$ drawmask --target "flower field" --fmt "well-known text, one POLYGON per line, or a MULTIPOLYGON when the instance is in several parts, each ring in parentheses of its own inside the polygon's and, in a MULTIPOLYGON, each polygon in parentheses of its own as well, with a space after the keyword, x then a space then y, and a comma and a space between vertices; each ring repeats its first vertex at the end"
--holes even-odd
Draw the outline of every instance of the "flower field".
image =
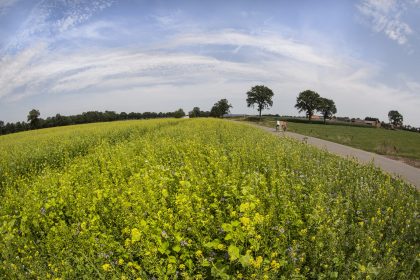
POLYGON ((394 179, 371 166, 362 166, 290 139, 277 137, 245 124, 209 119, 157 120, 116 122, 55 128, 8 135, 0 137, 0 279, 293 279, 418 279, 420 268, 420 226, 419 192, 406 183, 394 179))

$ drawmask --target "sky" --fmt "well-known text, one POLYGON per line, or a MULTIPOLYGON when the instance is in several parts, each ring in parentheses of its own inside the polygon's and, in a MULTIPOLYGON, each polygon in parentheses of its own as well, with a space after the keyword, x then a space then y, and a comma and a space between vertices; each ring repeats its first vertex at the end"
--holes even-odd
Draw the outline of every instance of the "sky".
POLYGON ((257 114, 257 110, 246 106, 246 92, 256 85, 265 85, 274 91, 273 108, 262 113, 286 115, 298 115, 295 105, 298 94, 308 89, 318 92, 321 96, 335 100, 337 116, 357 117, 375 117, 387 122, 389 110, 397 110, 404 116, 404 124, 420 127, 420 0, 362 0, 228 1, 213 1, 66 0, 45 1, 27 0, 0 0, 0 121, 25 121, 29 111, 34 108, 39 109, 43 118, 59 113, 63 115, 78 114, 89 110, 127 112, 161 112, 174 111, 180 108, 187 112, 197 105, 202 110, 209 110, 220 99, 227 98, 232 105, 231 114, 257 114))

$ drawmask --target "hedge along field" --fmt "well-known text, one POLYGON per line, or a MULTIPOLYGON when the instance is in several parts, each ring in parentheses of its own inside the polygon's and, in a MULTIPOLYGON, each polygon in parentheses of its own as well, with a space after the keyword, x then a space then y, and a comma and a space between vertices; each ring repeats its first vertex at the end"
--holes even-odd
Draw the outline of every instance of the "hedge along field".
POLYGON ((371 166, 366 167, 349 160, 345 160, 291 139, 279 138, 248 125, 213 119, 159 120, 118 122, 67 127, 34 131, 0 137, 0 279, 71 279, 88 278, 111 279, 315 279, 416 279, 420 270, 419 194, 412 186, 394 179, 371 166))

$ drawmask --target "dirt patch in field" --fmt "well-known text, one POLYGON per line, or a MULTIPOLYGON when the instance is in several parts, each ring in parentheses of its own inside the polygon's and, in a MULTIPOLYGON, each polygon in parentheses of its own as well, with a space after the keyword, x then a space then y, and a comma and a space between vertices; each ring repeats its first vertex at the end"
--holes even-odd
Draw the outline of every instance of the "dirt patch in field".
POLYGON ((415 159, 400 157, 396 156, 386 155, 387 157, 404 163, 420 169, 420 161, 419 159, 415 159))

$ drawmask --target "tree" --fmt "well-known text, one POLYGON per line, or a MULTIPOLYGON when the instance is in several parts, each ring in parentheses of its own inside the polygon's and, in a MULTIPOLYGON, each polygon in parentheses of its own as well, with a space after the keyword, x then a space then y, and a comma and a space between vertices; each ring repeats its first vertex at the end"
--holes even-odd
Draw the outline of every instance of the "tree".
POLYGON ((317 93, 313 91, 309 90, 304 90, 306 91, 301 92, 297 98, 297 102, 295 106, 300 111, 298 112, 306 111, 306 115, 310 121, 312 117, 314 113, 314 112, 319 106, 320 95, 317 93))
POLYGON ((27 121, 30 123, 30 127, 33 128, 37 128, 39 124, 40 120, 39 118, 40 114, 39 110, 33 109, 29 112, 29 113, 27 117, 27 121))
POLYGON ((181 118, 185 116, 185 111, 184 113, 183 108, 182 110, 181 108, 173 112, 173 117, 177 118, 181 118))
POLYGON ((200 117, 201 113, 200 108, 198 107, 194 107, 192 111, 189 112, 189 117, 191 118, 200 117))
POLYGON ((388 117, 389 119, 391 124, 397 127, 398 127, 402 126, 403 122, 403 117, 399 112, 395 110, 391 110, 390 112, 389 110, 388 117))
POLYGON ((232 106, 233 105, 229 104, 227 99, 222 99, 215 103, 211 110, 210 115, 214 117, 223 117, 223 115, 227 114, 230 112, 230 108, 232 108, 232 106))
POLYGON ((322 98, 319 98, 319 102, 317 110, 318 111, 322 113, 324 120, 324 125, 326 122, 327 117, 329 119, 331 118, 333 114, 337 113, 337 110, 334 101, 330 99, 324 98, 320 97, 322 98))
POLYGON ((274 94, 271 89, 263 85, 257 85, 253 87, 252 87, 250 91, 247 92, 247 96, 248 96, 246 100, 247 104, 248 107, 252 107, 253 109, 256 104, 259 112, 259 116, 261 119, 261 113, 263 109, 267 109, 273 105, 272 96, 273 98, 274 94))

